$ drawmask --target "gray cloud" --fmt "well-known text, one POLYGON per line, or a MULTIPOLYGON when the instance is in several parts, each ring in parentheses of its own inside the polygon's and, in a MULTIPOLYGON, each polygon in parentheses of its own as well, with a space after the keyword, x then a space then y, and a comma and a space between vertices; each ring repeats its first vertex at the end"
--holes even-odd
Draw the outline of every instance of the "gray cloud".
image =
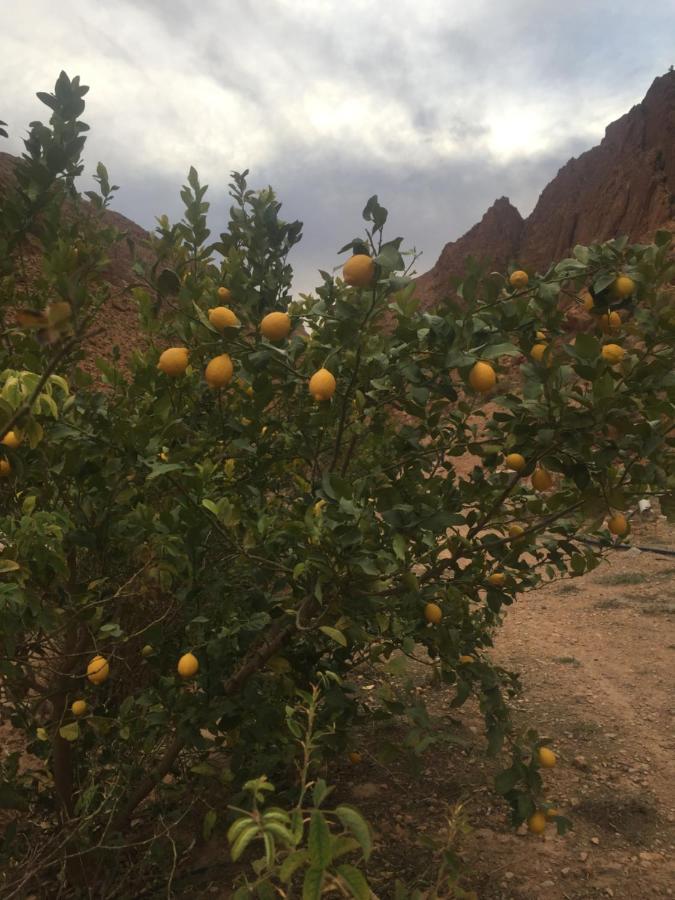
POLYGON ((337 264, 335 250, 361 228, 360 212, 367 197, 376 192, 390 211, 391 230, 424 251, 420 271, 433 264, 443 244, 473 225, 497 196, 507 194, 526 215, 546 183, 569 157, 598 142, 606 124, 640 100, 653 78, 671 64, 675 9, 671 3, 639 9, 625 0, 552 4, 534 0, 422 0, 376 4, 366 0, 171 0, 112 0, 106 5, 84 7, 75 0, 23 0, 0 35, 0 76, 5 87, 0 115, 12 124, 11 150, 18 152, 25 123, 44 113, 33 94, 51 87, 61 67, 91 85, 86 119, 93 127, 86 154, 89 172, 103 158, 120 186, 117 208, 148 228, 159 213, 180 216, 178 191, 191 163, 210 185, 214 232, 224 225, 228 204, 226 193, 230 169, 252 168, 251 185, 273 184, 289 217, 305 221, 305 238, 294 254, 299 291, 316 283, 315 270, 337 264))

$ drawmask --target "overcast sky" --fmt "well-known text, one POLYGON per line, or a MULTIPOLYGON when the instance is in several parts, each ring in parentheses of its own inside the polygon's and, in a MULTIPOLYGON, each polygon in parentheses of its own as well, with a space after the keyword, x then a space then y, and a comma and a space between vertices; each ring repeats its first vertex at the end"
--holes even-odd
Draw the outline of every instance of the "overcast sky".
POLYGON ((100 4, 69 0, 0 0, 0 118, 10 122, 10 138, 0 148, 19 153, 28 121, 49 113, 34 96, 37 90, 51 90, 61 68, 90 86, 84 118, 92 127, 84 158, 90 173, 102 159, 120 189, 114 208, 150 229, 156 215, 181 216, 179 189, 192 163, 209 186, 214 232, 226 225, 229 171, 250 168, 250 185, 275 187, 286 217, 304 220, 304 239, 293 254, 297 290, 307 290, 317 283, 316 268, 330 269, 340 261, 335 251, 362 229, 361 209, 373 192, 390 211, 391 234, 424 251, 418 270, 431 268, 443 245, 471 227, 498 196, 507 195, 525 216, 548 181, 568 159, 599 142, 606 125, 641 100, 653 79, 675 62, 675 0, 656 3, 528 0, 386 0, 115 0, 100 4))

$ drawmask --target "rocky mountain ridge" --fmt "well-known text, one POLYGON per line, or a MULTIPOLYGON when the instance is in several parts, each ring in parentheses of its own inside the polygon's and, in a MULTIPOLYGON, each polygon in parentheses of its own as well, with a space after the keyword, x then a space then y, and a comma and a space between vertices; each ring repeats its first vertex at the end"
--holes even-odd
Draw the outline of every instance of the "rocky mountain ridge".
POLYGON ((417 278, 418 292, 428 307, 447 293, 450 277, 462 275, 467 255, 487 261, 494 269, 504 269, 511 261, 530 270, 544 271, 550 263, 566 256, 575 245, 607 240, 626 233, 632 241, 649 240, 658 228, 672 228, 675 224, 675 72, 669 72, 655 79, 642 102, 607 127, 604 138, 599 145, 568 161, 542 192, 532 213, 525 220, 505 196, 499 199, 487 211, 480 222, 457 240, 446 244, 433 269, 417 278))

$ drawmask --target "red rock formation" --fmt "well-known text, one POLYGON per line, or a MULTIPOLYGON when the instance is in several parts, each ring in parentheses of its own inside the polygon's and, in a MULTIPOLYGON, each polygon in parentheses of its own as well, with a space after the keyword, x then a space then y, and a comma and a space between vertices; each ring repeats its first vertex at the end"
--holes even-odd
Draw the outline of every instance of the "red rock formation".
POLYGON ((649 240, 658 228, 672 228, 675 220, 675 72, 669 72, 654 81, 642 102, 608 127, 600 145, 569 161, 543 191, 531 215, 524 221, 506 198, 502 198, 487 212, 482 221, 458 240, 445 246, 435 266, 418 279, 419 290, 426 303, 433 303, 446 289, 451 275, 462 275, 466 256, 487 258, 495 268, 503 268, 510 260, 530 269, 545 270, 551 263, 567 255, 574 245, 606 240, 625 234, 632 240, 649 240))
POLYGON ((431 302, 447 292, 451 276, 460 274, 464 271, 466 258, 470 256, 489 263, 497 269, 502 269, 516 256, 522 237, 524 222, 519 212, 505 196, 495 202, 485 214, 482 220, 457 241, 446 244, 435 266, 428 272, 417 279, 417 292, 423 299, 431 302))

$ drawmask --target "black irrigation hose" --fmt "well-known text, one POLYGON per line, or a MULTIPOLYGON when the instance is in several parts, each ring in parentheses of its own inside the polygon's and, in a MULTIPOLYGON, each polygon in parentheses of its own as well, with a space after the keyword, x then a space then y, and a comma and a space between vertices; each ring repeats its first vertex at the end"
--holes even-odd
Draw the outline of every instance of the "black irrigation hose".
POLYGON ((610 546, 600 540, 588 538, 579 538, 580 542, 590 545, 603 547, 607 549, 620 550, 630 550, 635 547, 642 552, 652 553, 667 556, 675 557, 675 550, 665 548, 661 548, 626 544, 614 544, 610 546))

